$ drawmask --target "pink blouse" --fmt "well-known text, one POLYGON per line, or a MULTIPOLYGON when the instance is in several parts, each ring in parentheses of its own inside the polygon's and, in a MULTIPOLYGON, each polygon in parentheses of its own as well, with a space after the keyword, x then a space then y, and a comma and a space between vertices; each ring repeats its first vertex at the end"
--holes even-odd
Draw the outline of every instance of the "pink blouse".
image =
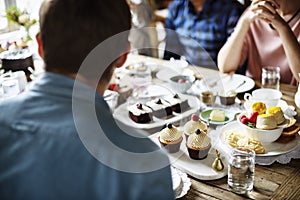
MULTIPOLYGON (((277 31, 270 28, 269 24, 267 22, 260 20, 256 20, 251 23, 250 27, 245 39, 242 51, 242 55, 240 63, 240 67, 247 60, 247 66, 246 75, 255 79, 260 80, 261 78, 262 67, 267 66, 280 66, 281 81, 279 82, 290 84, 296 84, 296 79, 294 78, 289 66, 287 58, 285 54, 281 40, 277 31)), ((289 24, 293 31, 299 43, 300 43, 300 12, 289 24)))

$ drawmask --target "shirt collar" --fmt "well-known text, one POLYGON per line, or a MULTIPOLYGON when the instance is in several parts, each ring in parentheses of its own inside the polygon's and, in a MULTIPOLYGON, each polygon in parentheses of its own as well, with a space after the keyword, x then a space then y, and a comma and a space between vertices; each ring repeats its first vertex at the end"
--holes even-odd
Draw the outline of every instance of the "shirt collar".
POLYGON ((211 8, 213 4, 214 0, 206 0, 203 6, 203 7, 202 11, 201 11, 197 13, 195 13, 193 4, 188 0, 187 2, 186 0, 187 7, 188 5, 188 10, 189 12, 197 15, 204 14, 207 12, 210 12, 211 8))
POLYGON ((102 105, 106 105, 107 109, 109 109, 108 106, 103 98, 96 90, 96 89, 80 81, 74 79, 67 76, 50 72, 45 72, 36 80, 35 80, 29 90, 61 96, 69 98, 74 98, 87 101, 93 101, 101 103, 102 105))

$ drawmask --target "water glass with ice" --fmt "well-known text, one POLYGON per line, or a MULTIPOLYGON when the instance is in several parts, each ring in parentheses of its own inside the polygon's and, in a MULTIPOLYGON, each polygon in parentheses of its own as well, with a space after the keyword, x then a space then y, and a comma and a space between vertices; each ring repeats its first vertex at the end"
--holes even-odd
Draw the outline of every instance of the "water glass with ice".
POLYGON ((228 180, 227 182, 230 189, 232 191, 239 194, 244 194, 252 190, 253 188, 254 180, 255 158, 255 152, 252 150, 248 148, 239 148, 237 149, 233 149, 229 160, 228 169, 228 180))
POLYGON ((278 67, 268 66, 263 68, 262 69, 262 87, 265 88, 270 88, 278 90, 280 89, 280 68, 278 67))

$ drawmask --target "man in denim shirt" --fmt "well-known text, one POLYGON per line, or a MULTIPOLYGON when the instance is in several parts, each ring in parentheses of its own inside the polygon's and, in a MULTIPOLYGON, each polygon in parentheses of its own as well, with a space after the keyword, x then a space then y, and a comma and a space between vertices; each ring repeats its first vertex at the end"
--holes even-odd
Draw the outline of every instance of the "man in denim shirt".
POLYGON ((0 107, 0 199, 90 199, 174 199, 169 162, 167 156, 151 141, 143 134, 114 120, 107 105, 102 96, 107 86, 115 68, 120 66, 125 62, 128 48, 128 32, 121 32, 130 30, 130 11, 125 1, 121 0, 109 1, 105 0, 46 0, 41 7, 40 16, 40 33, 37 37, 40 55, 44 58, 46 72, 33 83, 29 90, 13 98, 2 101, 0 107))
POLYGON ((167 18, 165 24, 167 30, 166 43, 166 49, 164 59, 170 59, 171 57, 178 58, 178 56, 184 56, 191 64, 211 68, 217 70, 217 54, 232 32, 238 20, 244 9, 244 8, 240 3, 235 0, 184 0, 180 1, 174 1, 169 5, 167 18))

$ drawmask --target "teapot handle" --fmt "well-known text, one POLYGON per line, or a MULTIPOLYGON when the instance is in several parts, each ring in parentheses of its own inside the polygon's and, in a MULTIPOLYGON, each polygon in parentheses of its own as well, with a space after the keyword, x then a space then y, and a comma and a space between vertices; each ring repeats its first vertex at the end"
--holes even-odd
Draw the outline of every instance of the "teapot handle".
POLYGON ((250 101, 252 97, 252 95, 248 93, 245 93, 244 96, 244 100, 246 101, 250 101))

